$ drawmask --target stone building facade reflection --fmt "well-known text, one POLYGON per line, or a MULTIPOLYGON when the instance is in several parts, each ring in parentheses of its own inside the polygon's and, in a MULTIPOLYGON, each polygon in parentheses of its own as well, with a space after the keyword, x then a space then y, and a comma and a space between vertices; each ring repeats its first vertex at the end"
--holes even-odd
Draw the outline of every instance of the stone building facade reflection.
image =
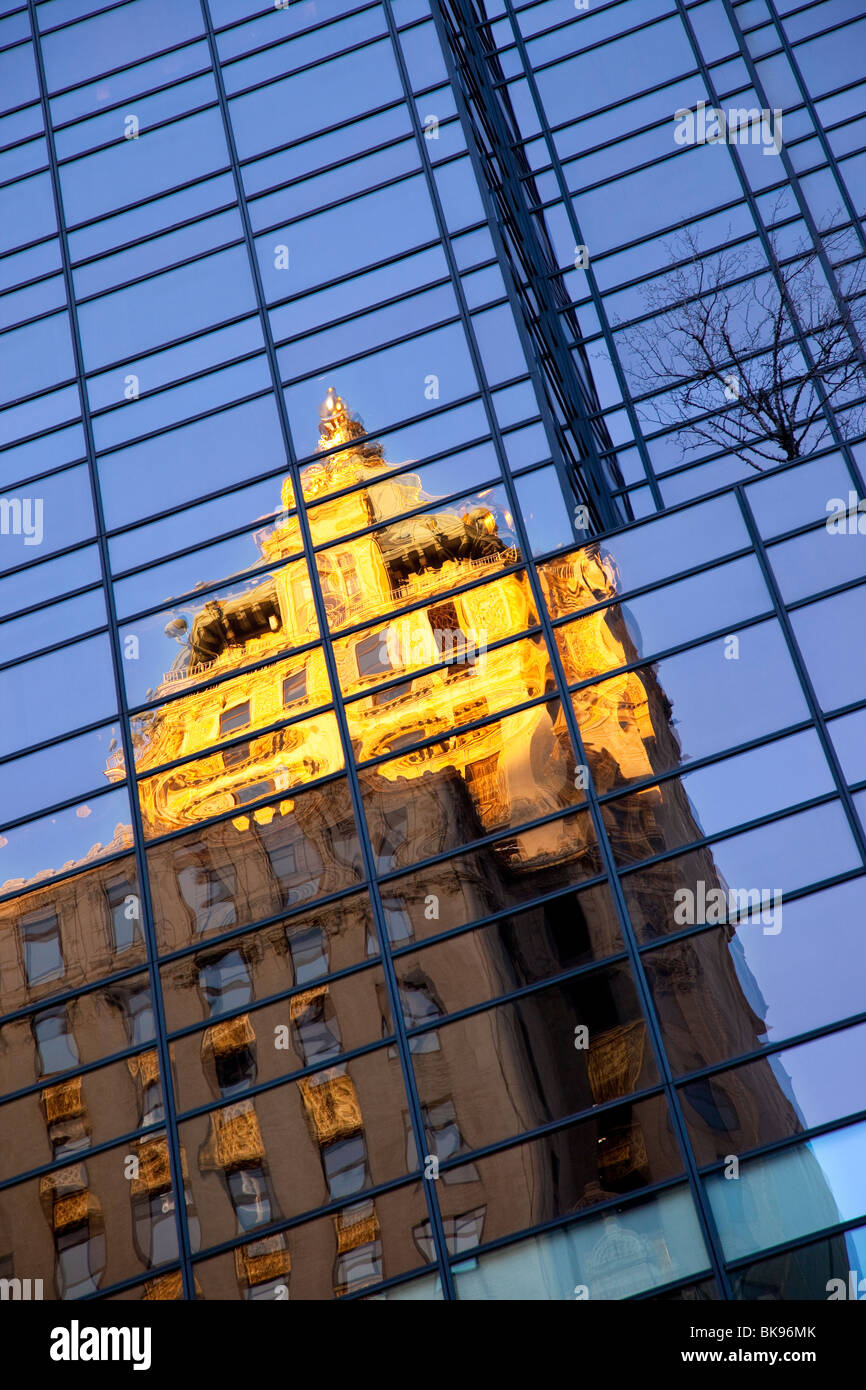
MULTIPOLYGON (((437 1189, 449 1252, 468 1256, 478 1244, 682 1173, 680 1153, 663 1099, 628 1100, 660 1078, 607 886, 579 886, 603 871, 577 764, 508 510, 494 488, 450 509, 425 493, 419 475, 397 473, 333 390, 321 407, 321 458, 301 475, 341 691, 330 688, 290 480, 282 486, 282 513, 260 533, 262 572, 224 598, 211 598, 165 625, 180 650, 133 726, 138 785, 158 946, 167 1029, 180 1032, 171 1046, 180 1133, 185 1208, 193 1251, 247 1238, 197 1271, 205 1297, 338 1298, 401 1272, 388 1253, 403 1242, 405 1269, 433 1259, 433 1236, 417 1183, 372 1200, 366 1189, 444 1163, 437 1189), (493 924, 396 957, 395 968, 429 1151, 417 1154, 396 1046, 377 1046, 394 1028, 332 701, 343 697, 391 946, 402 948, 499 913, 493 924), (584 1122, 474 1161, 474 1150, 580 1112, 584 1122), (597 961, 598 967, 446 1025, 449 1015, 597 961), (335 1204, 340 1209, 276 1234, 269 1227, 335 1204)), ((57 1297, 75 1298, 176 1260, 175 1210, 165 1135, 157 1131, 86 1159, 89 1148, 164 1120, 145 948, 135 909, 140 892, 131 856, 37 887, 0 906, 2 1014, 70 989, 86 992, 6 1024, 2 1032, 3 1094, 44 1079, 43 1089, 0 1110, 15 1123, 16 1172, 69 1156, 70 1164, 0 1193, 0 1256, 13 1251, 15 1268, 49 1276, 57 1297), (106 1070, 55 1083, 50 1079, 125 1049, 138 1049, 106 1070), (95 981, 129 967, 119 985, 96 989, 95 981)), ((640 658, 619 603, 615 562, 591 545, 545 566, 543 587, 559 645, 593 780, 599 793, 639 786, 606 808, 608 836, 619 862, 634 862, 702 835, 680 781, 652 781, 681 763, 668 697, 640 658)), ((701 984, 672 972, 658 987, 667 1024, 696 1040, 721 1036, 734 1054, 758 1047, 764 1027, 729 951, 730 927, 716 932, 701 984)), ((797 1133, 798 1113, 768 1065, 689 1092, 692 1117, 723 1154, 754 1145, 769 1116, 780 1134, 797 1133)), ((610 1216, 597 1249, 597 1297, 627 1296, 649 1256, 625 1217, 610 1216)), ((632 905, 649 927, 683 883, 663 861, 648 870, 632 905)), ((155 1274, 140 1296, 180 1297, 179 1276, 155 1274)), ((690 876, 723 887, 710 852, 694 852, 690 876)), ((115 754, 106 775, 119 783, 127 772, 115 754)))

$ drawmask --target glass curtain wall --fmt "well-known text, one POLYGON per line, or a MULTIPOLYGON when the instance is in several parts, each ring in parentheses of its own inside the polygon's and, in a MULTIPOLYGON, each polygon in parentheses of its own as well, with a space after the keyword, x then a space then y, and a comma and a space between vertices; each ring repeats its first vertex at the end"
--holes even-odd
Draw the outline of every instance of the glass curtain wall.
POLYGON ((55 1299, 823 1299, 866 1268, 863 921, 866 898, 866 544, 863 405, 864 19, 851 3, 510 0, 290 0, 34 0, 0 5, 0 218, 4 365, 0 445, 0 1278, 40 1278, 55 1299), (690 312, 723 304, 729 343, 695 396, 645 346, 682 343, 690 312))

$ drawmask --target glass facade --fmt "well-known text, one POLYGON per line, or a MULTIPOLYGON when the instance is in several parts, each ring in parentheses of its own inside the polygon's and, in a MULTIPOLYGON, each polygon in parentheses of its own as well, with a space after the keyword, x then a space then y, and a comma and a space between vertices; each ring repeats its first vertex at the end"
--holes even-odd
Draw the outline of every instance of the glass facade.
POLYGON ((864 18, 855 0, 531 0, 118 0, 0 2, 0 255, 3 357, 0 468, 0 1280, 41 1279, 51 1299, 822 1300, 866 1274, 864 910, 866 906, 866 495, 864 18), (670 372, 696 321, 708 368, 670 372))

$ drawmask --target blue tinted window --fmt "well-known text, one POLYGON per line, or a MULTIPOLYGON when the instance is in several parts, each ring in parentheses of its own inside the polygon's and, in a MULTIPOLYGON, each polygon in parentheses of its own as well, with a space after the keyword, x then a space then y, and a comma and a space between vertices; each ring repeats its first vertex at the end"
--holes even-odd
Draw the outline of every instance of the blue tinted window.
POLYGON ((256 472, 274 471, 285 463, 285 453, 273 396, 209 416, 191 425, 123 449, 102 459, 99 464, 100 482, 108 526, 112 527, 127 525, 249 476, 251 457, 256 472))
POLYGON ((95 114, 101 110, 134 97, 138 94, 179 80, 186 76, 205 71, 211 66, 207 43, 199 42, 165 56, 122 70, 91 84, 79 86, 73 90, 51 99, 50 105, 53 119, 56 124, 95 114))
POLYGON ((217 95, 216 86, 211 73, 168 88, 152 96, 136 99, 133 110, 118 108, 56 132, 55 141, 58 159, 66 159, 100 145, 131 137, 133 131, 137 131, 139 139, 155 123, 164 121, 198 106, 205 106, 215 102, 217 95), (130 122, 131 115, 135 117, 136 124, 130 122))
POLYGON ((289 136, 293 139, 336 125, 364 112, 373 104, 382 105, 403 96, 390 42, 380 42, 339 58, 328 64, 310 69, 251 93, 231 99, 230 113, 240 157, 244 160, 254 154, 277 147, 289 136))
POLYGON ((5 673, 0 692, 0 755, 42 742, 82 725, 94 722, 115 712, 116 700, 109 640, 107 636, 97 636, 16 666, 5 673), (63 698, 58 700, 58 691, 63 691, 63 698))
POLYGON ((252 310, 255 300, 246 249, 239 247, 203 259, 185 267, 153 277, 147 281, 82 305, 79 311, 85 366, 92 370, 114 360, 127 358, 171 339, 200 331, 216 322, 252 310))
POLYGON ((71 223, 83 222, 119 207, 144 200, 173 186, 202 177, 226 166, 229 162, 221 115, 216 107, 167 126, 143 131, 137 139, 118 139, 117 143, 101 152, 61 166, 60 177, 66 218, 71 223))
POLYGON ((24 289, 4 295, 0 300, 0 329, 4 329, 14 324, 64 305, 66 301, 66 292, 64 278, 58 275, 50 277, 24 289))
POLYGON ((0 389, 0 404, 5 404, 13 399, 27 395, 75 375, 75 369, 68 315, 64 313, 42 319, 4 335, 2 341, 2 351, 8 355, 0 389))
POLYGON ((77 424, 9 448, 0 453, 0 486, 39 474, 82 457, 86 453, 83 429, 77 424))
POLYGON ((89 475, 86 467, 81 466, 29 483, 21 489, 6 489, 5 500, 17 520, 19 509, 12 504, 20 503, 20 523, 14 526, 10 523, 9 532, 0 537, 0 568, 4 569, 40 558, 50 551, 67 548, 95 533, 89 475))
MULTIPOLYGON (((0 252, 56 233, 56 220, 50 174, 44 173, 0 189, 0 252)), ((17 274, 16 281, 26 277, 17 274)), ((43 264, 43 271, 49 267, 43 264)))
POLYGON ((250 317, 245 320, 171 348, 138 358, 132 362, 90 378, 88 388, 91 408, 95 410, 129 400, 129 370, 138 378, 137 388, 140 399, 148 393, 177 379, 198 374, 228 360, 265 347, 259 317, 250 317))
POLYGON ((137 279, 178 262, 198 256, 212 249, 242 239, 243 229, 238 210, 232 209, 163 236, 152 239, 128 250, 78 268, 72 273, 78 299, 100 293, 127 280, 137 279))
POLYGON ((39 89, 33 47, 29 44, 22 44, 0 53, 0 109, 6 110, 39 99, 39 89))
POLYGON ((203 28, 200 6, 192 0, 134 0, 99 16, 42 37, 42 47, 47 81, 52 91, 86 81, 100 73, 132 64, 156 51, 181 43, 201 33, 203 28))

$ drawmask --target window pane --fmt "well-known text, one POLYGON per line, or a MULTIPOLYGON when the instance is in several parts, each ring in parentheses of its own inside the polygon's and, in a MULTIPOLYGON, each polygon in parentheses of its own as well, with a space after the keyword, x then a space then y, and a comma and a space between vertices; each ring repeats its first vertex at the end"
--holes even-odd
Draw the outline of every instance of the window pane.
POLYGON ((33 46, 28 43, 0 52, 0 92, 2 92, 2 109, 6 110, 39 99, 39 88, 33 46))
POLYGON ((422 951, 399 955, 394 961, 398 981, 409 984, 421 974, 428 981, 447 1014, 455 1012, 622 950, 622 944, 613 904, 605 885, 554 898, 539 906, 441 942, 422 951))
POLYGON ((46 1164, 67 1155, 71 1158, 121 1135, 131 1133, 150 1120, 147 1113, 149 1104, 145 1099, 145 1083, 159 1092, 159 1069, 155 1049, 79 1077, 70 1082, 36 1091, 3 1107, 0 1113, 0 1125, 7 1134, 28 1135, 26 1155, 16 1146, 4 1146, 0 1152, 0 1180, 6 1180, 25 1170, 46 1164), (103 1105, 105 1095, 111 1095, 111 1106, 103 1105))
MULTIPOLYGON (((382 763, 360 774, 361 790, 379 873, 406 867, 429 854, 464 845, 477 838, 574 805, 584 798, 575 788, 574 757, 558 701, 550 701, 422 750, 382 763)), ((523 853, 535 842, 537 854, 557 855, 571 851, 566 822, 554 822, 527 836, 523 853)))
POLYGON ((733 497, 725 496, 622 532, 603 546, 600 563, 595 546, 558 558, 540 567, 552 616, 556 617, 579 611, 581 604, 594 603, 609 595, 611 582, 622 593, 672 576, 672 555, 676 573, 749 545, 748 535, 733 497), (575 587, 575 575, 585 568, 590 570, 583 587, 575 587), (593 595, 592 589, 597 586, 602 592, 593 595))
MULTIPOLYGON (((596 614, 558 629, 557 641, 569 681, 576 681, 632 662, 664 648, 686 642, 710 630, 737 623, 772 607, 757 561, 752 557, 745 557, 633 599, 627 604, 614 604, 596 614), (579 647, 593 639, 597 659, 590 663, 591 669, 571 655, 572 641, 579 647)), ((597 585, 586 595, 588 602, 594 599, 598 590, 596 574, 592 576, 597 585)), ((578 584, 587 577, 576 574, 578 584)))
POLYGON ((682 1086, 683 1111, 699 1164, 710 1163, 739 1152, 801 1133, 806 1129, 838 1120, 866 1108, 866 1086, 861 1061, 866 1035, 866 1025, 859 1025, 774 1054, 766 1058, 682 1086))
POLYGON ((403 1176, 406 1170, 405 1133, 402 1116, 405 1094, 395 1050, 381 1050, 314 1074, 306 1079, 183 1123, 179 1129, 185 1149, 199 1158, 191 1174, 191 1190, 202 1210, 204 1244, 215 1244, 285 1216, 294 1216, 327 1204, 331 1197, 327 1165, 332 1144, 356 1134, 362 1141, 360 1170, 354 1190, 403 1176), (391 1103, 376 1109, 377 1125, 366 1125, 367 1097, 390 1097, 391 1103))
POLYGON ((107 617, 104 595, 102 589, 41 608, 35 613, 0 624, 0 647, 5 661, 14 659, 106 625, 107 617))
POLYGON ((149 127, 200 106, 206 106, 217 101, 217 91, 213 76, 209 73, 185 82, 180 82, 148 97, 140 97, 136 100, 134 113, 117 108, 57 131, 55 141, 58 160, 65 160, 102 144, 108 144, 122 137, 134 138, 126 132, 136 131, 136 139, 150 133, 149 127), (134 115, 139 125, 132 127, 128 120, 129 115, 134 115))
MULTIPOLYGON (((364 310, 379 302, 410 295, 418 289, 447 275, 447 264, 441 247, 436 246, 412 255, 405 256, 387 265, 299 298, 269 312, 275 341, 318 330, 323 323, 344 318, 348 314, 361 316, 364 310)), ((364 334, 368 320, 360 317, 349 332, 364 334)), ((344 323, 339 329, 324 331, 337 337, 347 327, 344 323)), ((334 355, 338 356, 343 347, 338 347, 334 355)))
POLYGON ((28 568, 25 577, 14 572, 0 581, 0 610, 11 613, 22 607, 29 608, 37 604, 47 602, 69 591, 99 582, 101 573, 98 548, 94 545, 83 547, 71 553, 28 568))
POLYGON ((857 988, 864 887, 862 878, 777 907, 773 926, 768 931, 757 914, 734 929, 710 930, 646 955, 645 962, 669 1056, 676 1072, 691 1071, 845 1018, 860 1011, 857 988), (725 1000, 724 1009, 707 1010, 710 1000, 725 1000), (678 980, 675 993, 670 992, 670 979, 678 980))
POLYGON ((773 892, 787 893, 860 866, 861 860, 840 803, 832 802, 715 842, 706 848, 668 859, 623 877, 623 885, 633 924, 640 940, 651 940, 664 933, 678 932, 690 925, 683 910, 686 901, 676 898, 676 891, 703 880, 706 889, 727 881, 739 899, 741 893, 761 893, 754 884, 773 885, 773 892))
POLYGON ((362 879, 361 856, 346 784, 342 779, 274 803, 275 816, 269 820, 242 815, 148 849, 148 862, 161 952, 175 950, 207 937, 266 918, 356 885, 362 879))
POLYGON ((32 885, 35 880, 48 877, 131 847, 132 841, 128 794, 125 788, 92 798, 90 801, 6 831, 0 853, 0 895, 32 885))
MULTIPOLYGON (((438 239, 432 208, 424 181, 417 176, 369 194, 338 207, 286 225, 285 229, 260 236, 256 243, 263 284, 269 303, 396 256, 420 244, 438 239), (288 247, 288 258, 277 250, 281 245, 288 247), (351 222, 352 236, 346 237, 347 219, 351 222)), ((282 335, 292 332, 291 326, 283 327, 282 335)), ((392 293, 401 292, 398 280, 392 293)), ((385 288, 380 297, 387 297, 389 291, 385 288)))
POLYGON ((110 716, 115 712, 116 700, 109 642, 106 636, 87 639, 9 669, 4 676, 0 701, 0 754, 45 741, 75 728, 110 716), (58 701, 55 694, 63 690, 63 699, 58 701))
POLYGON ((5 444, 22 438, 40 429, 48 429, 57 424, 76 419, 80 414, 80 402, 77 387, 71 385, 14 406, 9 406, 0 413, 0 443, 5 444))
MULTIPOLYGON (((458 627, 435 628, 427 633, 427 657, 430 663, 445 661, 445 667, 416 681, 405 682, 348 705, 346 713, 358 761, 407 748, 438 733, 444 733, 496 713, 520 701, 535 698, 554 683, 543 639, 539 637, 478 654, 472 636, 468 636, 458 627)), ((454 605, 447 603, 431 611, 434 618, 459 622, 454 605)), ((376 659, 382 645, 392 642, 387 635, 374 638, 376 659)), ((414 646, 419 657, 424 634, 416 632, 414 646)), ((382 670, 383 677, 394 675, 394 670, 382 670)))
POLYGON ((17 292, 5 294, 0 302, 0 328, 5 328, 55 308, 64 307, 66 303, 65 283, 62 276, 52 276, 17 292))
POLYGON ((133 248, 78 267, 72 272, 78 298, 101 293, 116 285, 162 269, 174 263, 194 257, 219 246, 238 240, 243 236, 239 212, 232 210, 206 219, 177 231, 145 242, 133 248))
POLYGON ((322 66, 312 68, 230 101, 230 113, 240 158, 244 159, 282 142, 275 137, 288 117, 294 139, 347 121, 371 107, 371 92, 376 105, 384 105, 403 96, 390 42, 373 43, 322 66))
POLYGON ((260 321, 256 316, 196 338, 172 348, 157 352, 90 378, 88 382, 88 394, 93 411, 127 401, 126 392, 128 388, 127 367, 133 367, 139 380, 139 391, 146 393, 184 377, 196 375, 229 360, 265 348, 260 321))
MULTIPOLYGON (((100 483, 108 526, 117 527, 142 520, 155 510, 163 511, 244 479, 249 473, 250 449, 254 454, 257 470, 266 473, 286 465, 286 452, 273 397, 263 397, 122 449, 99 459, 100 483)), ((272 485, 271 496, 278 496, 278 489, 272 485)))
POLYGON ((196 1271, 205 1298, 222 1300, 284 1299, 288 1292, 292 1299, 326 1301, 343 1297, 379 1283, 382 1279, 410 1272, 433 1262, 432 1252, 420 1251, 412 1234, 430 1219, 422 1184, 418 1183, 342 1208, 340 1212, 290 1229, 264 1242, 257 1240, 240 1247, 241 1257, 231 1252, 197 1264, 196 1271), (260 1254, 268 1255, 268 1267, 283 1270, 278 1280, 263 1280, 255 1262, 260 1254))
MULTIPOLYGON (((6 448, 0 456, 0 473, 6 486, 21 479, 43 474, 68 462, 74 461, 87 453, 81 424, 77 423, 64 429, 56 430, 38 439, 29 440, 19 445, 6 448)), ((44 405, 45 398, 39 403, 44 405)))
POLYGON ((836 789, 817 735, 810 730, 732 757, 643 792, 633 793, 605 804, 603 813, 615 854, 619 863, 627 863, 728 828, 745 817, 752 820, 836 789), (748 803, 743 802, 743 788, 748 787, 748 803))
MULTIPOLYGON (((485 649, 494 642, 534 625, 538 619, 525 573, 518 572, 478 585, 388 622, 375 624, 360 632, 334 642, 343 694, 347 695, 372 688, 401 675, 462 656, 464 635, 470 670, 454 661, 453 676, 464 687, 481 659, 498 660, 485 649), (377 660, 364 659, 374 652, 377 660)), ((377 707, 375 699, 349 709, 349 721, 356 721, 365 709, 377 707)), ((396 699, 407 693, 402 690, 393 692, 396 699)), ((383 692, 383 700, 392 698, 383 692)))
MULTIPOLYGON (((310 333, 280 349, 277 354, 282 376, 287 379, 305 374, 318 364, 328 364, 374 349, 382 342, 415 332, 428 325, 457 316, 457 302, 452 287, 445 285, 415 294, 406 294, 380 309, 345 320, 335 327, 316 333, 310 333)), ((387 293, 393 293, 393 287, 382 280, 381 287, 387 293)), ((351 390, 349 395, 356 399, 366 399, 351 390)), ((345 367, 339 367, 341 380, 345 367)), ((426 263, 422 255, 420 263, 426 263)))
MULTIPOLYGON (((33 1276, 43 1280, 46 1297, 54 1299, 76 1299, 99 1292, 100 1287, 114 1280, 131 1279, 177 1257, 173 1220, 173 1192, 168 1181, 158 1188, 158 1197, 152 1198, 136 1191, 124 1175, 124 1161, 131 1148, 128 1143, 87 1157, 87 1165, 72 1165, 46 1176, 0 1191, 0 1219, 12 1229, 42 1230, 47 1218, 49 1234, 32 1260, 33 1276), (153 1200, 171 1216, 170 1238, 154 1246, 150 1211, 153 1200), (132 1203, 136 1241, 130 1240, 130 1209, 132 1203), (85 1221, 74 1222, 74 1214, 83 1210, 87 1215, 85 1221), (67 1200, 71 1195, 79 1199, 71 1206, 67 1200), (65 1181, 59 1180, 57 1172, 65 1174, 65 1181)), ((132 1145, 132 1152, 144 1164, 169 1168, 166 1137, 152 1134, 132 1145)))
POLYGON ((613 966, 541 990, 436 1029, 412 1039, 413 1063, 422 1105, 437 1105, 445 1094, 451 1096, 468 1151, 650 1086, 658 1079, 630 972, 626 966, 613 966), (478 1066, 468 1071, 461 1061, 467 1056, 478 1058, 478 1066), (586 1048, 574 1045, 582 1037, 587 1040, 586 1048), (422 1039, 429 1040, 427 1048, 418 1046, 422 1039))
MULTIPOLYGON (((836 708, 863 698, 866 693, 866 663, 861 642, 851 640, 852 634, 861 630, 866 609, 866 587, 860 586, 849 591, 800 609, 790 615, 795 635, 807 663, 817 696, 823 709, 836 708)), ((838 541, 853 539, 839 536, 838 541)))
MULTIPOLYGON (((420 159, 415 141, 411 137, 363 157, 357 156, 349 163, 255 199, 250 205, 251 224, 255 233, 288 219, 299 217, 393 179, 419 171, 420 159)), ((287 162, 286 155, 274 155, 245 168, 245 183, 266 187, 267 174, 278 175, 284 171, 287 162)), ((326 145, 334 136, 313 141, 308 156, 311 163, 316 164, 316 155, 323 156, 327 150, 318 147, 326 145)), ((389 120, 392 125, 397 118, 397 113, 389 113, 389 120)))
MULTIPOLYGON (((661 1096, 632 1105, 608 1109, 597 1117, 530 1142, 440 1173, 443 1188, 474 1182, 480 1184, 479 1198, 485 1205, 484 1240, 494 1240, 546 1220, 584 1210, 619 1193, 631 1194, 653 1181, 681 1175, 682 1164, 661 1096)), ((443 1160, 460 1151, 461 1136, 454 1121, 429 1133, 430 1152, 443 1160)), ((426 1113, 434 1117, 446 1108, 441 1105, 426 1113)))
POLYGON ((47 146, 43 138, 13 148, 0 155, 0 178, 3 182, 24 176, 46 166, 48 162, 47 146))
MULTIPOLYGON (((172 1049, 178 1081, 178 1107, 182 1111, 208 1105, 258 1085, 287 1076, 319 1062, 331 1072, 345 1072, 338 1059, 349 1052, 379 1041, 393 1029, 382 1011, 387 1009, 383 972, 379 966, 351 973, 326 984, 316 984, 299 993, 219 1022, 222 1014, 215 991, 211 989, 211 1024, 204 1030, 173 1040, 172 1049)), ((224 981, 229 978, 226 964, 237 951, 227 949, 212 973, 214 980, 222 969, 224 981)), ((245 1003, 239 993, 237 1002, 227 999, 229 1011, 245 1003)))
MULTIPOLYGON (((76 88, 49 100, 54 125, 95 114, 108 104, 125 102, 139 94, 181 79, 186 76, 206 71, 210 68, 209 50, 206 41, 192 44, 161 57, 113 72, 109 77, 76 88)), ((54 42, 62 43, 64 33, 58 32, 54 42)))
POLYGON ((825 1301, 829 1298, 860 1298, 862 1286, 859 1274, 866 1266, 866 1227, 861 1226, 839 1235, 828 1237, 791 1250, 783 1260, 776 1256, 754 1262, 731 1273, 731 1279, 734 1298, 746 1300, 760 1299, 825 1301), (854 1271, 854 1293, 851 1278, 854 1271))
POLYGON ((587 1291, 580 1296, 594 1299, 624 1298, 702 1271, 709 1265, 695 1210, 688 1190, 684 1186, 648 1202, 530 1239, 482 1257, 472 1269, 454 1268, 459 1299, 574 1300, 576 1286, 587 1291))
MULTIPOLYGON (((129 977, 118 983, 77 996, 64 1005, 46 1008, 3 1025, 0 1038, 7 1061, 3 1084, 4 1091, 9 1092, 33 1085, 50 1072, 83 1066, 120 1050, 150 1042, 154 1035, 147 973, 129 977), (63 1061, 63 1067, 43 1067, 49 1034, 56 1040, 54 1061, 63 1061), (59 1056, 61 1046, 66 1057, 59 1056)), ((4 984, 3 1012, 8 1012, 32 1001, 17 981, 14 989, 4 984)), ((89 878, 114 876, 127 861, 118 861, 91 871, 89 878)), ((66 883, 73 891, 66 904, 69 908, 74 901, 74 891, 81 891, 84 880, 81 876, 66 883)), ((70 957, 64 940, 65 958, 69 971, 70 957)), ((97 980, 104 970, 91 968, 97 980)))
MULTIPOLYGON (((0 251, 5 251, 41 238, 57 234, 57 226, 50 174, 44 173, 0 189, 0 251)), ((11 283, 30 277, 24 272, 16 274, 11 283)), ((52 268, 50 263, 42 262, 41 269, 46 271, 52 268)), ((45 253, 41 248, 37 255, 42 257, 45 253)))
MULTIPOLYGON (((473 394, 478 390, 462 326, 454 324, 414 338, 353 363, 340 365, 338 372, 340 390, 350 400, 362 403, 366 430, 376 431, 400 419, 473 394)), ((300 455, 312 453, 319 436, 318 411, 326 384, 320 375, 286 388, 284 392, 297 450, 300 455)))
POLYGON ((278 528, 286 547, 286 558, 303 550, 297 518, 287 518, 278 522, 195 551, 115 583, 114 587, 119 617, 148 608, 170 596, 181 596, 228 579, 235 575, 265 567, 269 558, 262 553, 261 538, 274 535, 278 528))
MULTIPOLYGON (((120 730, 116 723, 69 740, 61 744, 56 743, 31 755, 0 764, 0 822, 11 821, 53 804, 62 802, 84 792, 102 790, 105 785, 107 763, 110 757, 117 754, 120 730)), ((119 767, 123 773, 122 753, 120 749, 119 767)))
MULTIPOLYGON (((60 165, 60 177, 66 218, 70 224, 86 221, 128 204, 142 201, 171 187, 204 176, 228 165, 229 160, 220 111, 214 108, 143 133, 136 139, 123 138, 122 125, 115 143, 106 149, 77 161, 60 165)), ((133 0, 132 8, 142 0, 133 0)))
MULTIPOLYGON (((572 697, 593 778, 602 792, 667 771, 808 717, 808 709, 778 625, 774 621, 743 630, 734 636, 739 645, 737 659, 726 659, 732 638, 726 637, 577 691, 572 697)), ((628 658, 629 639, 623 623, 614 637, 601 612, 596 617, 558 631, 562 640, 569 642, 568 675, 586 679, 594 673, 586 668, 587 634, 574 628, 590 627, 593 643, 588 652, 593 665, 628 658)))
POLYGON ((717 1175, 707 1179, 707 1190, 727 1257, 735 1259, 866 1213, 862 1158, 866 1144, 866 1126, 860 1124, 824 1135, 805 1145, 788 1148, 776 1154, 746 1162, 741 1168, 737 1191, 717 1175))
MULTIPOLYGON (((414 937, 420 940, 464 924, 598 875, 601 871, 601 859, 587 812, 579 812, 533 831, 508 835, 478 849, 443 860, 435 867, 438 903, 430 904, 431 866, 386 880, 385 914, 391 939, 396 948, 414 937), (548 849, 555 838, 560 853, 550 854, 548 849)), ((437 847, 434 841, 430 848, 433 853, 437 847)))
POLYGON ((844 525, 846 529, 837 533, 829 531, 827 525, 769 549, 769 556, 784 602, 793 602, 815 591, 851 582, 866 573, 866 526, 862 535, 849 529, 852 521, 856 524, 856 519, 845 515, 839 525, 844 525))
POLYGON ((200 376, 197 380, 134 402, 134 409, 121 408, 95 419, 93 423, 95 443, 99 450, 107 449, 137 436, 152 433, 187 417, 204 414, 237 399, 266 390, 270 384, 270 374, 266 357, 260 356, 214 373, 200 376))
POLYGON ((220 320, 252 310, 255 302, 246 251, 242 246, 201 259, 189 266, 152 277, 146 282, 79 306, 79 313, 85 362, 89 372, 116 359, 125 359, 169 340, 197 332, 220 320))
POLYGON ((828 727, 846 779, 850 784, 866 779, 866 710, 861 709, 845 717, 830 722, 828 727))
POLYGON ((202 18, 197 6, 177 5, 171 0, 134 0, 134 2, 57 32, 44 35, 41 40, 48 83, 51 90, 83 82, 105 71, 127 65, 147 56, 155 47, 168 48, 202 32, 202 18))
MULTIPOLYGON (((434 499, 440 499, 483 483, 499 479, 500 473, 493 448, 489 443, 451 454, 446 458, 409 473, 393 473, 387 479, 373 481, 349 496, 344 492, 332 502, 324 501, 309 508, 308 513, 313 544, 321 544, 336 537, 366 528, 373 521, 384 521, 416 509, 434 499)), ((330 483, 334 488, 354 481, 353 470, 348 469, 344 455, 340 461, 346 471, 341 475, 335 468, 330 483)), ((315 476, 314 467, 304 470, 304 479, 312 483, 315 476)), ((353 463, 363 466, 361 454, 353 463)))
POLYGON ((309 591, 306 562, 298 559, 273 572, 213 593, 205 601, 192 600, 136 621, 120 633, 125 656, 124 673, 129 699, 132 704, 180 693, 214 677, 234 673, 245 666, 317 640, 318 631, 309 591))
POLYGON ((398 609, 427 593, 431 596, 518 562, 520 556, 504 489, 493 487, 446 505, 448 510, 429 511, 362 536, 356 542, 318 552, 316 559, 332 632, 398 609), (344 556, 356 567, 379 578, 371 598, 364 591, 354 592, 351 583, 351 566, 341 562, 344 556), (419 584, 419 570, 428 572, 419 584))
POLYGON ((387 32, 387 25, 380 6, 372 6, 337 23, 321 24, 296 38, 281 42, 290 30, 281 16, 265 18, 233 29, 218 36, 218 48, 225 72, 226 90, 230 94, 289 72, 303 71, 318 61, 344 49, 387 32), (255 48, 262 49, 245 60, 236 62, 229 61, 255 48))
MULTIPOLYGON (((73 874, 62 881, 39 885, 0 904, 0 922, 10 941, 16 942, 15 961, 4 973, 0 1003, 5 1014, 52 995, 78 988, 113 972, 143 962, 145 957, 138 880, 133 856, 127 855, 73 874), (25 950, 25 936, 37 923, 46 940, 53 936, 53 961, 61 967, 38 979, 31 976, 25 950)), ((101 994, 86 995, 66 1005, 70 1038, 79 1038, 83 1063, 128 1046, 137 1040, 124 1030, 120 989, 115 1017, 101 994)), ((30 1016, 23 1016, 17 1023, 7 1025, 6 1043, 15 1035, 14 1048, 5 1052, 3 1091, 31 1085, 39 1076, 38 1058, 34 1064, 30 1016)), ((51 827, 55 845, 60 843, 64 830, 51 827)), ((64 1068, 79 1064, 77 1056, 64 1061, 64 1068)), ((31 854, 25 845, 21 854, 31 854)))
POLYGON ((133 208, 72 231, 69 235, 70 256, 74 263, 116 249, 125 250, 132 243, 175 224, 198 217, 218 207, 232 206, 235 202, 235 191, 231 175, 225 174, 202 180, 178 192, 159 197, 133 208))
MULTIPOLYGON (((232 1002, 237 996, 226 988, 237 973, 236 965, 230 975, 225 964, 228 955, 243 962, 246 985, 245 1001, 262 1000, 295 986, 307 985, 332 973, 362 962, 378 952, 371 908, 366 893, 354 893, 332 902, 324 909, 292 914, 286 919, 242 937, 232 936, 227 944, 200 948, 192 958, 186 955, 162 967, 161 971, 167 1026, 171 1032, 207 1020, 220 1011, 224 997, 230 999, 229 1007, 243 1007, 243 1002, 232 1002)), ((275 853, 274 862, 285 870, 290 862, 292 846, 288 844, 281 855, 275 853)))
MULTIPOLYGON (((138 785, 145 838, 150 838, 200 823, 231 809, 257 805, 263 799, 342 770, 344 762, 335 714, 325 713, 258 737, 220 753, 213 753, 177 768, 140 781, 138 785)), ((255 822, 274 817, 276 808, 260 806, 251 813, 255 822)))

